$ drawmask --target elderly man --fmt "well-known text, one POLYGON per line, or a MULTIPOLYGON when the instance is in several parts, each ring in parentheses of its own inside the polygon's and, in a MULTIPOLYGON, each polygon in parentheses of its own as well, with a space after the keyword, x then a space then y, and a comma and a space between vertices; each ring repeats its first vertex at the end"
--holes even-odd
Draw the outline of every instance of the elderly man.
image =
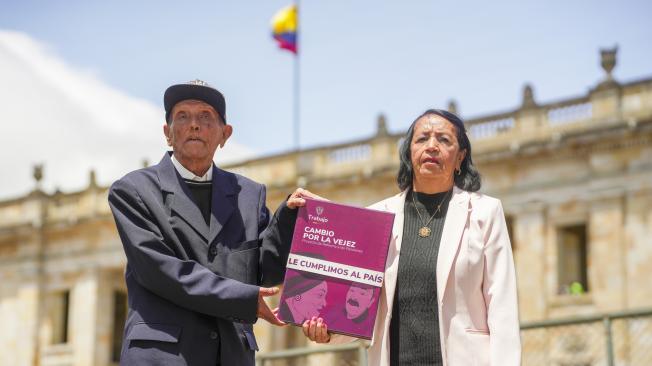
POLYGON ((282 283, 296 215, 296 207, 303 204, 302 190, 297 190, 277 211, 270 223, 265 187, 244 177, 217 168, 212 162, 217 146, 223 147, 233 132, 232 126, 226 123, 224 96, 205 82, 197 80, 185 84, 173 85, 166 90, 164 97, 166 123, 163 127, 167 143, 174 151, 165 153, 158 165, 129 173, 111 186, 109 202, 127 258, 126 277, 129 300, 129 311, 126 324, 121 359, 121 365, 254 365, 254 351, 258 349, 251 325, 259 318, 276 325, 283 325, 262 298, 278 293, 278 288, 266 287, 282 283))

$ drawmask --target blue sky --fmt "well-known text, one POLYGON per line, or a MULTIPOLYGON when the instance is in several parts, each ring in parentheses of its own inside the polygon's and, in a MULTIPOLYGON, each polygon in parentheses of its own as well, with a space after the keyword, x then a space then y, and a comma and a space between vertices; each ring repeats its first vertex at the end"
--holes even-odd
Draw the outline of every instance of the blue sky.
MULTIPOLYGON (((651 1, 497 1, 303 1, 301 5, 302 143, 307 146, 366 136, 373 132, 376 114, 387 113, 391 130, 403 129, 426 107, 443 107, 451 97, 458 100, 462 114, 468 117, 514 107, 519 101, 522 83, 533 82, 537 99, 546 100, 582 93, 599 79, 598 48, 620 44, 619 63, 615 74, 623 80, 652 75, 651 1)), ((93 71, 107 83, 130 94, 160 103, 163 89, 173 83, 202 77, 224 91, 228 99, 228 114, 236 129, 236 140, 264 152, 283 150, 291 141, 292 101, 292 55, 277 49, 270 36, 269 21, 274 12, 289 2, 272 0, 246 1, 24 1, 3 2, 0 23, 1 28, 23 31, 48 44, 70 64, 93 71)))
MULTIPOLYGON (((390 132, 403 131, 418 114, 430 107, 445 107, 450 98, 456 99, 463 118, 514 109, 519 103, 523 83, 532 83, 537 101, 546 102, 586 93, 603 76, 599 63, 599 48, 620 45, 615 78, 626 81, 652 76, 652 21, 652 1, 448 1, 328 1, 304 0, 301 4, 301 143, 305 147, 341 142, 366 137, 374 133, 376 116, 381 112, 387 115, 390 132)), ((277 48, 270 34, 270 17, 289 2, 274 0, 230 1, 66 1, 0 0, 0 29, 23 32, 46 46, 70 67, 91 74, 109 86, 135 98, 145 99, 161 109, 163 89, 172 84, 198 78, 210 82, 226 94, 228 119, 235 127, 234 141, 263 155, 292 149, 292 95, 293 55, 277 48)))

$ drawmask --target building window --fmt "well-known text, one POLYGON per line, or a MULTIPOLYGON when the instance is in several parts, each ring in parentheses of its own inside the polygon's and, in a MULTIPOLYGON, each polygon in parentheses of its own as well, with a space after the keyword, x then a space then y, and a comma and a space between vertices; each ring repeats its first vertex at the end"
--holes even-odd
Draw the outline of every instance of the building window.
POLYGON ((558 231, 558 277, 559 293, 578 295, 589 291, 587 264, 588 253, 587 234, 587 226, 584 224, 562 227, 558 231))
POLYGON ((127 310, 128 306, 127 301, 127 293, 120 291, 116 291, 114 294, 113 327, 112 352, 112 361, 116 363, 120 361, 120 357, 123 338, 124 328, 127 316, 127 310))
POLYGON ((68 290, 62 292, 56 293, 51 298, 52 301, 50 311, 50 319, 52 326, 52 333, 51 344, 63 344, 68 343, 69 331, 70 301, 70 291, 68 290))

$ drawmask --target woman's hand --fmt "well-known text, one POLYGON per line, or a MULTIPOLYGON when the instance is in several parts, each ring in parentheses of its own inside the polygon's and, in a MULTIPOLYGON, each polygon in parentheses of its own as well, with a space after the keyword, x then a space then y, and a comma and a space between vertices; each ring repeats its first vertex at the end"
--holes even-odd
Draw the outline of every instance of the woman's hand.
POLYGON ((330 335, 328 332, 327 326, 324 322, 322 318, 312 317, 312 319, 307 320, 303 323, 302 327, 304 335, 312 341, 318 343, 328 343, 330 340, 330 335))
POLYGON ((303 198, 308 198, 322 200, 326 201, 328 200, 311 192, 305 189, 301 188, 297 188, 290 196, 287 201, 287 206, 292 209, 297 209, 295 208, 301 207, 305 205, 305 199, 303 198))

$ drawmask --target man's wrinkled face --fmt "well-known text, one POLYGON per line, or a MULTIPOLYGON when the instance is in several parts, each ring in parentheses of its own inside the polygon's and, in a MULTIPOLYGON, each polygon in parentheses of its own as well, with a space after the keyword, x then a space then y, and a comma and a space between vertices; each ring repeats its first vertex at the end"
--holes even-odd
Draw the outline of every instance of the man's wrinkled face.
POLYGON ((164 131, 168 145, 172 147, 178 160, 212 160, 215 152, 218 146, 223 147, 230 136, 232 132, 232 127, 223 122, 213 107, 203 101, 193 100, 185 100, 176 104, 173 108, 171 114, 171 123, 164 126, 164 131))
POLYGON ((361 288, 354 285, 350 286, 346 296, 346 303, 345 307, 346 311, 346 315, 348 319, 353 319, 357 318, 363 314, 373 303, 374 288, 361 288))

